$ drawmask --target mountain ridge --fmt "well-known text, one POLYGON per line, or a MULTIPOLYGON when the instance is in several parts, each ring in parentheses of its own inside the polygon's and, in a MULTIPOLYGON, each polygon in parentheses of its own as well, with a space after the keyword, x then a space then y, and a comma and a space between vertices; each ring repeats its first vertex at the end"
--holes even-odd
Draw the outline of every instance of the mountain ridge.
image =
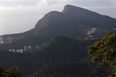
MULTIPOLYGON (((43 18, 39 20, 35 26, 35 29, 39 24, 44 25, 45 25, 46 21, 49 21, 49 23, 52 18, 54 19, 51 21, 55 21, 55 20, 59 22, 64 21, 69 21, 66 19, 75 19, 73 18, 81 19, 90 23, 97 24, 99 28, 100 27, 104 27, 102 28, 106 27, 110 28, 114 28, 114 24, 112 24, 112 22, 116 22, 116 19, 114 19, 108 16, 102 15, 92 11, 89 11, 89 10, 74 6, 70 5, 66 5, 63 10, 62 12, 54 11, 53 13, 53 11, 46 14, 43 18), (43 20, 44 24, 42 24, 42 20, 43 20), (110 24, 111 24, 113 25, 109 27, 110 24), (51 18, 47 18, 47 16, 49 17, 51 18), (50 15, 52 16, 49 16, 50 15)), ((115 24, 116 26, 116 23, 115 24)))
POLYGON ((62 12, 54 11, 52 11, 44 15, 44 17, 42 18, 36 23, 35 28, 32 29, 23 33, 10 35, 5 35, 5 37, 13 36, 13 37, 17 36, 15 37, 23 37, 36 36, 48 38, 50 38, 50 40, 55 36, 57 35, 66 36, 70 38, 76 39, 80 39, 80 37, 84 39, 86 38, 84 37, 89 37, 89 35, 91 35, 97 37, 96 35, 107 34, 105 33, 109 32, 113 30, 113 32, 115 27, 116 29, 116 19, 112 18, 108 16, 102 15, 98 13, 85 9, 75 6, 71 5, 66 5, 63 10, 62 12))
POLYGON ((52 11, 48 13, 41 19, 37 22, 34 29, 38 30, 37 34, 40 35, 42 34, 46 36, 48 35, 52 37, 55 35, 58 35, 67 36, 71 38, 78 39, 79 37, 83 37, 84 35, 84 37, 93 34, 91 35, 95 36, 99 34, 106 33, 110 31, 116 27, 116 19, 112 18, 108 16, 102 15, 98 13, 85 9, 71 5, 66 5, 63 10, 62 12, 54 11, 52 11))

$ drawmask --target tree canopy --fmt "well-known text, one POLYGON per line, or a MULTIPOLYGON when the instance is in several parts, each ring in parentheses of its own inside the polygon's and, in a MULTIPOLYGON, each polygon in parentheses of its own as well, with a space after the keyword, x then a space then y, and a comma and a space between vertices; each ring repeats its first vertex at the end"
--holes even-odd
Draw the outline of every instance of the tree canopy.
POLYGON ((15 71, 19 68, 17 67, 13 66, 15 67, 10 68, 10 70, 6 70, 2 68, 0 68, 0 77, 19 77, 23 74, 15 71))
MULTIPOLYGON (((100 65, 106 65, 106 64, 110 66, 108 67, 112 67, 113 71, 113 74, 115 72, 113 68, 115 68, 116 62, 116 33, 112 32, 111 33, 107 33, 101 40, 102 41, 96 41, 93 45, 89 46, 88 47, 88 54, 92 57, 92 61, 99 64, 100 65)), ((112 73, 111 70, 110 73, 112 73)))

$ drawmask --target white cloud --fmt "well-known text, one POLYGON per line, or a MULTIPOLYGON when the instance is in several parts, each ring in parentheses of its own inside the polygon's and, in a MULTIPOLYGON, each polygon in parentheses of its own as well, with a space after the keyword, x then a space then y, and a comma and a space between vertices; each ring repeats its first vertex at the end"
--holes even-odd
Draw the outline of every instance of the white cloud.
MULTIPOLYGON (((4 7, 19 7, 20 5, 23 5, 23 6, 37 6, 38 5, 38 6, 47 6, 47 5, 49 6, 50 5, 50 6, 54 6, 54 5, 62 5, 65 4, 71 1, 71 0, 0 0, 0 6, 4 6, 4 7)), ((73 1, 73 0, 72 1, 73 1)))
POLYGON ((116 5, 116 0, 111 0, 111 3, 114 5, 116 5))
POLYGON ((20 5, 29 6, 27 5, 32 5, 33 6, 37 4, 35 3, 39 0, 0 0, 0 6, 7 7, 18 7, 20 5))
POLYGON ((13 6, 18 7, 21 5, 26 6, 38 6, 36 5, 43 6, 50 6, 48 5, 53 6, 60 6, 68 4, 78 4, 76 5, 80 4, 85 5, 98 4, 103 5, 101 4, 107 3, 105 4, 110 3, 110 4, 113 3, 111 4, 116 5, 116 0, 0 0, 0 6, 11 7, 15 7, 13 6))
POLYGON ((49 3, 45 0, 40 0, 42 1, 38 1, 35 3, 39 6, 45 6, 49 3))
POLYGON ((24 5, 19 5, 19 8, 23 6, 24 5))

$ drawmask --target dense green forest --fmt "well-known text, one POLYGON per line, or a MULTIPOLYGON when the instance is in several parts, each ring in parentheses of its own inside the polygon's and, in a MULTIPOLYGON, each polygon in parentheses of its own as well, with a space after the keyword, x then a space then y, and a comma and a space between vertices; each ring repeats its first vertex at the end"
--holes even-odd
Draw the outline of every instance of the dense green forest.
POLYGON ((61 36, 55 36, 51 42, 48 45, 40 47, 40 49, 35 49, 31 52, 25 53, 15 53, 7 51, 1 50, 0 53, 0 62, 1 60, 0 66, 3 68, 8 69, 13 66, 19 67, 20 68, 16 71, 23 73, 23 77, 58 77, 78 77, 76 76, 81 77, 98 77, 102 76, 100 72, 98 71, 97 67, 94 67, 94 63, 92 63, 89 56, 87 52, 87 46, 91 45, 97 40, 76 41, 78 40, 71 39, 67 37, 61 36))

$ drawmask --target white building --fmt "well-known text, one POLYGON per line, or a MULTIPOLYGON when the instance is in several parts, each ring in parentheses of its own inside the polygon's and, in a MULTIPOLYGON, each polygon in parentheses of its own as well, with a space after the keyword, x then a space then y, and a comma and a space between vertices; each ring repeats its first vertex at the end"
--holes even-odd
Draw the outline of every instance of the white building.
POLYGON ((32 47, 30 46, 24 46, 24 51, 26 51, 32 49, 32 47))
POLYGON ((39 48, 39 46, 36 46, 36 48, 39 48))
POLYGON ((23 53, 23 49, 17 49, 16 52, 21 53, 23 53))
POLYGON ((23 53, 25 51, 22 49, 20 49, 19 53, 23 53))
POLYGON ((3 37, 0 37, 0 43, 3 44, 3 37))
POLYGON ((29 45, 28 49, 32 49, 31 45, 30 47, 29 45))
POLYGON ((24 51, 27 51, 28 50, 28 46, 24 46, 24 51))

